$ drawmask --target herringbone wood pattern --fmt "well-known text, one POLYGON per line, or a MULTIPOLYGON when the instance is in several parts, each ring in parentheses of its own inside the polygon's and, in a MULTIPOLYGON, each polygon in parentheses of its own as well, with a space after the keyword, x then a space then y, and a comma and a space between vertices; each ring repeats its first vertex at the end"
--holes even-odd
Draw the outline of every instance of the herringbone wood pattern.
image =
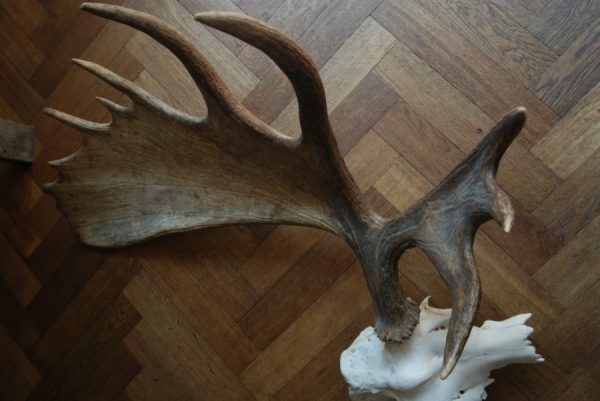
MULTIPOLYGON (((79 147, 79 134, 41 114, 44 105, 96 120, 107 120, 107 113, 93 100, 96 95, 127 103, 124 97, 72 65, 69 58, 80 57, 107 66, 187 113, 203 114, 203 101, 178 61, 145 35, 79 11, 78 0, 3 0, 0 4, 0 117, 35 124, 38 136, 36 161, 32 166, 2 165, 0 207, 0 400, 345 400, 346 389, 338 370, 338 355, 366 325, 372 324, 373 314, 362 274, 350 249, 339 239, 314 229, 280 226, 232 226, 167 237, 119 251, 96 250, 81 245, 51 199, 39 189, 56 175, 45 162, 65 156, 79 147)), ((481 139, 483 134, 510 108, 521 104, 530 111, 527 129, 502 162, 499 181, 515 200, 517 221, 509 236, 490 222, 477 235, 475 249, 484 295, 478 323, 530 310, 534 341, 547 361, 537 366, 512 366, 494 373, 497 382, 490 387, 490 400, 600 400, 600 189, 600 2, 592 0, 301 0, 109 0, 161 16, 195 39, 236 95, 261 118, 287 133, 298 129, 293 93, 283 76, 264 55, 230 37, 193 22, 191 15, 197 11, 222 10, 242 12, 267 21, 288 33, 315 58, 325 83, 331 117, 342 153, 359 186, 383 213, 404 209, 430 189, 481 139)), ((422 253, 410 251, 399 263, 405 292, 417 300, 430 293, 436 306, 449 306, 449 295, 422 253)))

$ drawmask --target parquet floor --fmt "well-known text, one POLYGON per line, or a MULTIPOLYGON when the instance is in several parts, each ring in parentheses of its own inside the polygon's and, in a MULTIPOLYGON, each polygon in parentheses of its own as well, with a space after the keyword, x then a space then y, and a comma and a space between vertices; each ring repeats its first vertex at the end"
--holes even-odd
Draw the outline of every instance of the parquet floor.
MULTIPOLYGON (((0 5, 0 117, 35 125, 38 136, 36 161, 32 166, 0 165, 0 400, 340 400, 347 396, 338 368, 338 355, 373 318, 365 283, 352 252, 341 240, 313 229, 278 226, 233 226, 172 236, 115 252, 84 247, 40 187, 56 175, 45 162, 65 156, 79 147, 79 134, 40 113, 46 105, 91 119, 106 120, 107 114, 93 98, 98 95, 126 102, 119 94, 70 63, 72 56, 95 61, 130 79, 185 112, 201 115, 205 104, 178 62, 145 35, 79 11, 77 0, 1 0, 0 5)), ((436 184, 507 110, 521 104, 529 110, 528 128, 504 159, 498 179, 515 200, 518 220, 509 236, 490 222, 477 235, 475 249, 484 295, 478 321, 532 311, 533 340, 547 361, 537 366, 512 366, 495 373, 489 400, 600 400, 600 2, 596 0, 109 0, 161 16, 195 39, 236 95, 261 118, 287 133, 298 129, 291 87, 268 59, 250 47, 192 21, 192 13, 205 10, 234 10, 262 19, 286 31, 315 58, 324 79, 332 121, 342 153, 362 190, 382 211, 403 210, 436 184)), ((436 306, 449 306, 449 294, 421 252, 409 252, 399 263, 405 291, 416 300, 430 293, 436 306)))

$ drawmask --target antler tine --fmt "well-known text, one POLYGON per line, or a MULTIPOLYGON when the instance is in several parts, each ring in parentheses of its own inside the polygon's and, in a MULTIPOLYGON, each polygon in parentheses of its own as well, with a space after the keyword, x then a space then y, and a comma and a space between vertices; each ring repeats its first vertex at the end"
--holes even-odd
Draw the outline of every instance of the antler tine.
POLYGON ((52 108, 45 108, 43 111, 50 116, 55 119, 84 132, 99 132, 106 131, 110 127, 110 123, 99 123, 93 122, 59 111, 52 108))
POLYGON ((207 25, 232 35, 259 49, 270 57, 281 69, 293 85, 298 100, 300 120, 303 137, 317 144, 325 143, 330 149, 337 149, 328 118, 326 98, 322 82, 317 68, 309 55, 290 38, 278 30, 258 20, 242 14, 223 12, 207 12, 195 14, 195 19, 207 25))
POLYGON ((296 141, 287 137, 263 122, 251 113, 234 97, 220 77, 204 56, 188 38, 170 26, 153 15, 119 6, 95 3, 82 3, 81 9, 105 18, 128 25, 149 35, 170 50, 182 63, 204 96, 208 111, 208 118, 222 110, 229 116, 243 126, 278 143, 288 146, 293 146, 296 141))
POLYGON ((129 108, 116 103, 108 99, 101 97, 96 97, 97 100, 113 114, 119 115, 124 117, 129 115, 132 113, 132 109, 129 108))
POLYGON ((445 244, 436 249, 425 249, 426 253, 448 286, 452 299, 452 312, 448 326, 448 337, 445 345, 444 356, 444 363, 440 375, 443 380, 450 374, 458 361, 468 338, 480 303, 481 287, 472 252, 472 236, 464 235, 461 239, 461 243, 454 245, 445 244))
POLYGON ((81 9, 96 15, 128 25, 149 35, 169 49, 183 64, 207 99, 207 106, 209 110, 215 106, 213 102, 227 103, 232 97, 219 76, 209 64, 205 58, 187 38, 164 22, 152 15, 142 12, 114 5, 85 2, 81 4, 81 9))
MULTIPOLYGON (((73 59, 73 62, 80 67, 88 71, 123 93, 130 97, 134 104, 138 104, 159 112, 164 113, 181 121, 192 123, 197 123, 201 121, 178 110, 170 106, 152 95, 134 83, 95 63, 83 60, 73 59)), ((101 103, 111 111, 121 115, 126 115, 130 113, 130 110, 105 99, 98 99, 101 103)))
POLYGON ((416 246, 423 249, 449 287, 452 297, 453 309, 447 337, 443 368, 440 375, 443 379, 449 375, 458 361, 470 332, 480 302, 480 284, 473 257, 472 245, 478 227, 486 221, 494 218, 506 231, 510 230, 514 216, 514 211, 509 197, 494 181, 500 160, 507 148, 516 137, 524 125, 526 118, 525 108, 516 108, 504 117, 484 139, 433 191, 391 223, 392 231, 398 236, 395 240, 399 246, 416 246))

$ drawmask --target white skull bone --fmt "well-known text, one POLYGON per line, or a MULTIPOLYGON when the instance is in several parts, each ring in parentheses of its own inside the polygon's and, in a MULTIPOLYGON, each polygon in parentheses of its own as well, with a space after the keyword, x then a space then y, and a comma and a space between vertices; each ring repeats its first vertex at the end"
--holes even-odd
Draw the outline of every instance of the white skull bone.
POLYGON ((402 401, 478 401, 486 398, 485 387, 494 381, 489 376, 491 371, 513 363, 531 363, 544 361, 527 338, 534 330, 525 324, 531 314, 521 314, 500 322, 487 321, 480 327, 474 326, 460 359, 451 375, 445 380, 440 379, 446 335, 451 309, 439 309, 430 307, 427 298, 421 303, 420 321, 410 338, 402 343, 386 342, 379 340, 372 327, 366 328, 355 340, 351 346, 342 353, 340 361, 342 374, 349 385, 350 399, 357 401, 361 400, 402 401))

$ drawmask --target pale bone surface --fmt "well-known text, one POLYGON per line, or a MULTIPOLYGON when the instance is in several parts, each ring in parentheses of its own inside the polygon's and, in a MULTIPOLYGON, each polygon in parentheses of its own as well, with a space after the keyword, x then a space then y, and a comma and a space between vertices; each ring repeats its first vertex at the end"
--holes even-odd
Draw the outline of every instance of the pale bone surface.
POLYGON ((534 330, 524 323, 530 318, 531 314, 521 314, 502 321, 487 321, 480 327, 474 326, 460 358, 451 375, 444 380, 440 379, 439 374, 442 368, 444 342, 451 313, 451 309, 439 309, 429 306, 427 297, 421 304, 420 322, 416 327, 411 338, 401 344, 395 343, 385 343, 379 340, 372 327, 365 328, 349 348, 342 353, 340 360, 341 371, 349 386, 350 399, 357 401, 448 401, 454 400, 469 401, 478 401, 486 398, 485 387, 494 382, 490 377, 491 371, 513 363, 536 363, 543 362, 543 358, 538 354, 527 338, 534 330))

